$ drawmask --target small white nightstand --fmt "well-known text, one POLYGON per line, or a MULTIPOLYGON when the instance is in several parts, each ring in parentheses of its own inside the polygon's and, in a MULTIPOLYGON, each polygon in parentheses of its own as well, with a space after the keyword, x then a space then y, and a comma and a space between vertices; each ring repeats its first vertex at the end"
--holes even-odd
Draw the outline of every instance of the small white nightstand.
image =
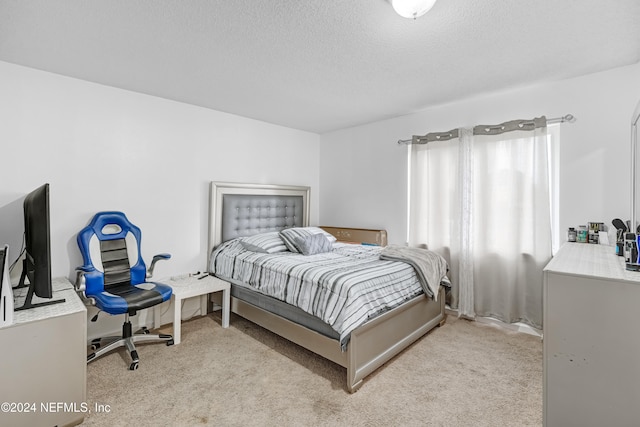
POLYGON ((230 284, 222 280, 210 275, 204 276, 199 275, 195 276, 185 276, 175 277, 165 283, 173 288, 172 298, 174 305, 173 336, 175 346, 181 342, 181 314, 182 300, 193 297, 199 296, 201 304, 201 314, 206 316, 208 300, 207 297, 210 293, 222 291, 222 327, 226 329, 229 325, 230 297, 230 284))

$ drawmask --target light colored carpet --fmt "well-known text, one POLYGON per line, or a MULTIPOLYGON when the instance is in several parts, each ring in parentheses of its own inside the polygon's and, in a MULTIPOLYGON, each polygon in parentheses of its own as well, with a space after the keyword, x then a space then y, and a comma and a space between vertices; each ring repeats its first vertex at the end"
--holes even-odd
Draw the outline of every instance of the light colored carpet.
MULTIPOLYGON (((129 360, 124 350, 110 354, 87 365, 87 391, 89 408, 97 404, 108 407, 109 412, 87 414, 83 426, 182 426, 205 425, 228 426, 376 426, 542 426, 542 342, 539 338, 449 316, 445 325, 432 331, 367 378, 359 391, 349 395, 345 384, 346 370, 241 318, 232 315, 229 329, 221 329, 219 315, 215 313, 183 323, 181 344, 170 347, 160 344, 139 345, 140 365, 138 371, 128 371, 129 360)), ((162 332, 171 333, 171 328, 162 328, 162 332)))

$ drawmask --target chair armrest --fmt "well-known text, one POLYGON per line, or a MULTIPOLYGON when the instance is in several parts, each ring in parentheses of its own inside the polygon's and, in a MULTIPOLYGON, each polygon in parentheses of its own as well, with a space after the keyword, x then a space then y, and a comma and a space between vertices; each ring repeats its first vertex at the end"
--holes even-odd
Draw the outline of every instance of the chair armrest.
POLYGON ((76 279, 74 285, 75 291, 78 293, 85 304, 95 305, 95 301, 93 297, 88 297, 85 293, 86 287, 86 283, 85 274, 95 270, 93 267, 81 266, 76 268, 76 279))
POLYGON ((80 267, 76 267, 76 279, 74 285, 76 292, 82 292, 86 289, 85 274, 86 273, 90 272, 93 268, 86 266, 78 266, 80 267))
POLYGON ((147 279, 152 277, 156 262, 160 260, 167 260, 171 258, 171 255, 167 253, 161 253, 163 254, 158 254, 153 257, 151 264, 146 275, 147 279))

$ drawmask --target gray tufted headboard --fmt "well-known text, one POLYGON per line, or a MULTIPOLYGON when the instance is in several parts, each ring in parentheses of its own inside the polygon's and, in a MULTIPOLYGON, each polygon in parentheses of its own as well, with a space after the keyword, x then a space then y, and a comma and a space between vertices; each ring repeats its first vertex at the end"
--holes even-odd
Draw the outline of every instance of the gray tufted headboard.
POLYGON ((262 232, 280 230, 285 228, 307 226, 309 221, 309 187, 217 182, 213 181, 210 188, 209 233, 209 239, 208 256, 218 244, 236 237, 253 235, 262 232))

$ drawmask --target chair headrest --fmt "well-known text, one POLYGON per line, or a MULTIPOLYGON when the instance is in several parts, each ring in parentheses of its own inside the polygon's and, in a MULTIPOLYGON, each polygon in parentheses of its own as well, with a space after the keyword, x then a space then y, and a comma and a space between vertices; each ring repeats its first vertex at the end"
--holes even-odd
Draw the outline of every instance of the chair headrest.
POLYGON ((105 211, 103 212, 98 212, 87 227, 90 228, 99 240, 112 240, 125 238, 128 232, 132 232, 139 240, 140 233, 140 229, 129 221, 124 213, 116 211, 105 211))

